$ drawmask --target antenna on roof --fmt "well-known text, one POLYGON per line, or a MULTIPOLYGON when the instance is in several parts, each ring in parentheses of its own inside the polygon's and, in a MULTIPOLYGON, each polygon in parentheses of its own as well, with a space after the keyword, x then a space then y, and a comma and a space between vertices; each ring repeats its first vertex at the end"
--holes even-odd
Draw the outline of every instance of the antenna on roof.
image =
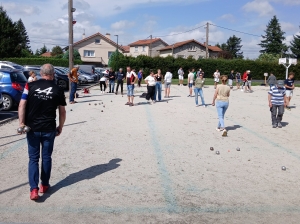
POLYGON ((85 28, 83 34, 82 39, 85 39, 85 28))

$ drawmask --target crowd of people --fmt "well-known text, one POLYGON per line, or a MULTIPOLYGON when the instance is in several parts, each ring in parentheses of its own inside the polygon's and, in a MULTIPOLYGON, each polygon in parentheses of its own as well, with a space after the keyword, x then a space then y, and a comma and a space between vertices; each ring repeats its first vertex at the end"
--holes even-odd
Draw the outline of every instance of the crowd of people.
MULTIPOLYGON (((53 81, 55 72, 53 65, 46 64, 41 67, 41 79, 37 81, 34 73, 31 73, 28 82, 25 87, 18 109, 19 117, 19 126, 23 128, 28 125, 31 129, 27 134, 29 161, 29 168, 30 200, 38 200, 39 194, 47 192, 50 186, 49 181, 51 173, 51 166, 52 162, 51 157, 53 151, 54 139, 62 133, 63 128, 66 118, 66 113, 65 108, 66 104, 63 90, 56 85, 53 81), (42 151, 41 182, 39 186, 39 159, 42 151), (56 127, 56 112, 57 108, 59 112, 59 125, 56 127)), ((213 75, 215 92, 214 93, 211 105, 216 107, 219 120, 216 129, 223 136, 227 136, 227 132, 224 120, 225 114, 229 106, 229 102, 230 92, 233 87, 233 80, 236 80, 237 89, 241 88, 242 91, 252 91, 251 86, 252 77, 249 70, 242 75, 238 72, 231 71, 230 75, 221 75, 217 69, 213 75)), ((271 113, 272 128, 282 128, 282 120, 285 108, 290 110, 290 103, 295 86, 294 81, 295 74, 291 72, 286 80, 277 80, 275 76, 271 74, 267 81, 270 87, 268 94, 268 101, 271 113)), ((118 94, 119 86, 123 96, 123 85, 126 80, 127 87, 127 93, 128 101, 125 105, 134 106, 134 91, 136 82, 140 88, 143 80, 143 71, 142 69, 136 74, 135 70, 128 66, 124 74, 122 67, 116 73, 111 68, 106 76, 101 77, 100 82, 100 91, 104 93, 108 84, 110 93, 118 94), (114 92, 116 80, 117 82, 116 92, 114 92)), ((151 70, 149 75, 144 79, 147 89, 146 99, 150 105, 162 99, 162 84, 164 84, 164 97, 169 99, 173 75, 169 69, 164 76, 159 68, 157 71, 151 70)), ((203 89, 205 83, 204 72, 200 69, 196 73, 195 69, 190 69, 187 78, 189 97, 191 97, 194 89, 194 94, 196 107, 199 107, 198 98, 200 95, 202 106, 206 107, 204 98, 203 89)), ((68 75, 71 83, 71 92, 69 98, 69 104, 75 104, 74 98, 77 87, 79 66, 75 66, 68 75)), ((184 78, 184 72, 181 67, 178 71, 179 86, 183 86, 184 78)))

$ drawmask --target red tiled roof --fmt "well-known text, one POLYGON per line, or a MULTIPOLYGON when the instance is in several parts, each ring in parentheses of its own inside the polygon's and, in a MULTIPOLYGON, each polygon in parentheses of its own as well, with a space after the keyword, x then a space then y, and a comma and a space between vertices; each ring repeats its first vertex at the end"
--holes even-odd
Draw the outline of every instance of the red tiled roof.
POLYGON ((205 45, 193 39, 191 40, 189 40, 175 43, 159 50, 160 51, 168 50, 174 48, 174 49, 182 46, 186 44, 188 44, 192 42, 194 42, 204 47, 205 47, 205 45))
MULTIPOLYGON (((88 40, 96 37, 99 36, 103 39, 107 41, 109 43, 116 47, 117 47, 117 43, 116 43, 110 39, 98 32, 96 34, 92 35, 81 40, 73 44, 73 46, 75 46, 88 40)), ((123 47, 119 45, 118 48, 122 50, 123 52, 124 50, 124 48, 123 47)))
POLYGON ((42 54, 39 56, 46 57, 52 57, 51 52, 47 52, 42 54))
POLYGON ((125 53, 129 53, 130 51, 130 46, 122 46, 124 50, 125 53))
POLYGON ((208 46, 209 50, 217 52, 219 52, 223 51, 223 50, 216 46, 208 46))
POLYGON ((129 46, 135 46, 139 45, 137 46, 144 45, 149 45, 155 43, 153 42, 161 41, 167 46, 169 45, 161 39, 159 38, 153 38, 155 39, 151 39, 139 40, 133 43, 129 44, 129 46))

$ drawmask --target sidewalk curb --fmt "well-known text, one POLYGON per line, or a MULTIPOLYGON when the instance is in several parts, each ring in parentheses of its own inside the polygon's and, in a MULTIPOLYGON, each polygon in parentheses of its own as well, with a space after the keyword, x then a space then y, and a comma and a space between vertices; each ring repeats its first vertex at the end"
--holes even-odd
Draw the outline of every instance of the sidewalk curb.
POLYGON ((18 119, 18 115, 17 115, 15 116, 14 116, 10 118, 8 118, 4 120, 0 121, 0 126, 4 125, 16 119, 18 119))

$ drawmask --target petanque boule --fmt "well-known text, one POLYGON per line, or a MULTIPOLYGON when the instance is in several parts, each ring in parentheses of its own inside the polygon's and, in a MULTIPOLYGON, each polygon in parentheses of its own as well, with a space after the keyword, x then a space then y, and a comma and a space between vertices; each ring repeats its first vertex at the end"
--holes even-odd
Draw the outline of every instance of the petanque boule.
POLYGON ((209 148, 211 149, 209 150, 214 151, 214 148, 212 147, 209 148))
POLYGON ((215 152, 217 153, 215 154, 220 155, 220 152, 218 151, 215 152))
POLYGON ((23 133, 23 127, 19 127, 17 130, 17 131, 19 134, 23 133))
POLYGON ((71 108, 70 111, 73 111, 71 108))
POLYGON ((23 129, 23 131, 27 133, 30 132, 31 128, 27 126, 26 125, 23 129))
POLYGON ((283 166, 280 168, 284 171, 286 171, 286 167, 284 166, 283 166))
POLYGON ((238 147, 235 149, 238 151, 240 151, 240 148, 238 147))
POLYGON ((103 110, 100 111, 103 112, 103 110))

